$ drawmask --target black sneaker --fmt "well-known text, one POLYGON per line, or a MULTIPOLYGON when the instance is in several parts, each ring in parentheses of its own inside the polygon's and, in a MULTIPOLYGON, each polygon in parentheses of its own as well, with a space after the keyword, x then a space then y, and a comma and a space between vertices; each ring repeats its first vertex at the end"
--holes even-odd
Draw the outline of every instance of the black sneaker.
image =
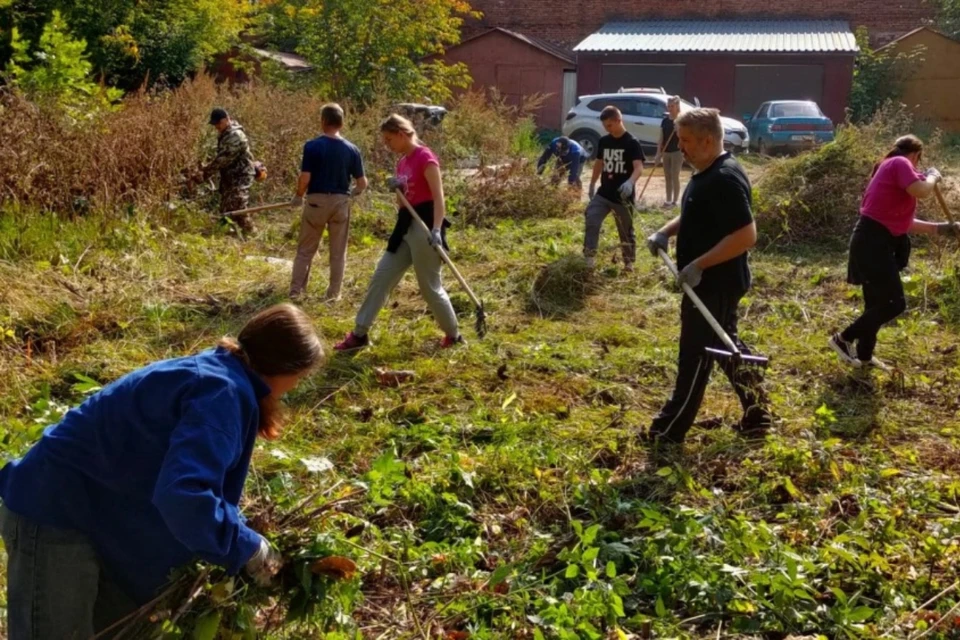
POLYGON ((829 346, 836 352, 843 362, 857 368, 861 367, 863 363, 857 358, 856 350, 852 342, 845 341, 839 333, 833 335, 828 342, 829 346))

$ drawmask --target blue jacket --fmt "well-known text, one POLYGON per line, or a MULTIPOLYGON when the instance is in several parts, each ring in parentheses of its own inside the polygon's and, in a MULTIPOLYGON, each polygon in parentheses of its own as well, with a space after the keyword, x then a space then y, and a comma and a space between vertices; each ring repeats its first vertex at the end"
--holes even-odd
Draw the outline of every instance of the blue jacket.
POLYGON ((560 164, 569 170, 569 184, 576 184, 579 179, 582 166, 588 160, 587 155, 583 148, 573 140, 567 139, 567 149, 564 155, 559 155, 559 142, 561 138, 555 138, 545 150, 538 161, 538 172, 542 172, 551 157, 558 157, 560 164))
POLYGON ((141 604, 151 599, 167 581, 171 570, 200 558, 237 573, 259 548, 259 535, 245 525, 238 507, 259 425, 258 400, 269 393, 267 385, 227 351, 220 348, 189 357, 159 362, 122 377, 67 413, 59 424, 49 428, 23 458, 0 469, 0 496, 8 509, 40 524, 79 531, 90 537, 109 576, 141 604))

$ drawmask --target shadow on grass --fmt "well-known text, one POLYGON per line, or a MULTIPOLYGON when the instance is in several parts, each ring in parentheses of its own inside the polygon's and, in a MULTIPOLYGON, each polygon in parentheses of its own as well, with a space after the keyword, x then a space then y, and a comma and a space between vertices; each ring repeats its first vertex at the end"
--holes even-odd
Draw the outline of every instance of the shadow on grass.
POLYGON ((562 319, 584 308, 587 298, 597 293, 600 289, 600 281, 580 255, 569 254, 556 261, 543 267, 534 282, 528 297, 526 311, 544 318, 562 319))
MULTIPOLYGON (((817 400, 818 407, 826 407, 832 414, 833 421, 828 426, 831 433, 844 439, 858 441, 868 438, 879 426, 877 418, 881 407, 881 388, 871 371, 855 371, 825 377, 826 387, 817 400)), ((824 420, 830 421, 831 417, 824 416, 824 420)))

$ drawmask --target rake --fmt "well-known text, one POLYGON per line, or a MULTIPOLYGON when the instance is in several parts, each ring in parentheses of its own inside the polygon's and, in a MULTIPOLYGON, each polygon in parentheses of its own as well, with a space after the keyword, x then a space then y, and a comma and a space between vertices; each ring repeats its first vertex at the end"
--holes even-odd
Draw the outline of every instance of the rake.
MULTIPOLYGON (((450 269, 475 306, 475 329, 478 336, 482 338, 487 334, 486 316, 483 303, 475 294, 447 254, 443 247, 438 245, 434 247, 438 254, 450 269)), ((395 189, 396 193, 401 203, 425 234, 430 238, 430 231, 425 223, 420 217, 400 189, 395 189)))
MULTIPOLYGON (((727 350, 706 347, 705 351, 710 355, 722 359, 730 359, 737 363, 741 362, 760 366, 766 368, 769 363, 769 358, 765 357, 745 354, 741 351, 690 286, 684 283, 681 287, 683 291, 700 312, 725 346, 727 350)), ((659 249, 658 254, 675 278, 679 278, 679 273, 677 268, 663 249, 659 249)))

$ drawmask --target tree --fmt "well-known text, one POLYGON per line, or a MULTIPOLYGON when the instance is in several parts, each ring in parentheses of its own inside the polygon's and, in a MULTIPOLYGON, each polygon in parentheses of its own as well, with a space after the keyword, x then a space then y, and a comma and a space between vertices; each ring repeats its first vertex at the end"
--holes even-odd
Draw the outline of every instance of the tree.
POLYGON ((449 46, 459 43, 464 18, 478 16, 464 0, 420 0, 416 2, 396 2, 392 0, 269 0, 260 20, 260 29, 274 46, 298 52, 310 61, 315 68, 314 79, 322 94, 368 102, 381 90, 392 98, 407 98, 439 102, 450 98, 453 88, 468 86, 470 77, 464 64, 449 65, 438 58, 449 46))
POLYGON ((915 64, 923 60, 923 51, 920 47, 910 52, 899 52, 895 53, 885 50, 876 50, 871 47, 867 28, 860 26, 855 33, 860 51, 855 61, 853 80, 849 102, 851 120, 855 122, 863 122, 870 119, 883 104, 898 100, 902 93, 902 82, 912 70, 915 64))
MULTIPOLYGON (((17 28, 21 39, 36 48, 41 32, 55 10, 59 12, 75 38, 86 41, 94 73, 109 83, 126 89, 137 88, 146 81, 153 82, 162 79, 171 84, 176 84, 211 60, 216 54, 230 49, 238 40, 240 32, 248 26, 253 6, 248 0, 108 0, 0 0, 0 32, 6 24, 17 28)), ((0 45, 0 64, 5 63, 11 53, 0 45)))
POLYGON ((20 35, 18 29, 14 27, 11 34, 11 58, 5 68, 5 75, 9 83, 39 102, 54 102, 76 117, 94 112, 119 100, 122 94, 119 90, 102 87, 91 78, 92 65, 87 58, 86 41, 74 39, 70 36, 66 22, 58 11, 54 11, 50 20, 43 30, 36 50, 32 51, 30 46, 20 35))
POLYGON ((960 0, 934 0, 938 7, 936 22, 937 28, 945 34, 955 39, 960 39, 960 0))

